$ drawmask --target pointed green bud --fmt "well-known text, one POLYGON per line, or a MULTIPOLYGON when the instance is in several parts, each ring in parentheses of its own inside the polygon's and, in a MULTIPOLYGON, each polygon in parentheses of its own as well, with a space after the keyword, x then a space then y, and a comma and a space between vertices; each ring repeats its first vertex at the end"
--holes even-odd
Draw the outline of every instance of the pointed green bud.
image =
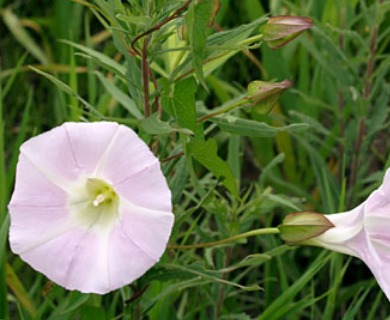
POLYGON ((247 91, 248 93, 247 99, 248 98, 251 104, 250 106, 254 107, 255 111, 262 114, 266 114, 270 112, 278 100, 280 96, 286 89, 290 88, 292 83, 288 80, 285 80, 281 82, 276 82, 254 81, 249 83, 247 91))
POLYGON ((294 213, 287 215, 282 224, 278 226, 279 231, 282 238, 287 244, 291 245, 295 245, 310 244, 310 239, 314 238, 322 234, 328 230, 334 227, 333 223, 327 219, 324 215, 318 213, 308 212, 302 212, 298 213, 294 213))
POLYGON ((285 15, 283 16, 279 16, 271 17, 264 26, 260 29, 263 35, 263 39, 271 49, 276 49, 281 47, 291 41, 313 25, 312 19, 307 17, 289 16, 285 15))

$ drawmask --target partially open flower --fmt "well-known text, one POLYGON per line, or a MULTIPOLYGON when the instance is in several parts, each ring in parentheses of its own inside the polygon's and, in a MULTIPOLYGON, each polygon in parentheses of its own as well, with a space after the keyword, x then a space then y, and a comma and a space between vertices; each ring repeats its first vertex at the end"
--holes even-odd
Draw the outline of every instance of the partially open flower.
POLYGON ((291 16, 284 15, 280 16, 271 17, 263 27, 262 25, 261 31, 263 35, 263 39, 271 49, 275 49, 279 48, 283 46, 294 39, 306 30, 312 27, 313 25, 312 19, 307 17, 291 16))
POLYGON ((15 188, 9 207, 11 220, 10 233, 10 243, 12 250, 35 269, 41 272, 53 281, 69 289, 103 294, 130 283, 142 275, 159 260, 165 249, 170 234, 174 219, 171 206, 171 195, 157 159, 150 151, 147 146, 131 129, 113 122, 98 122, 96 123, 67 123, 31 139, 22 145, 17 168, 15 188))
POLYGON ((328 215, 323 216, 335 227, 330 228, 326 231, 313 237, 309 241, 304 240, 302 244, 308 244, 320 246, 334 251, 360 258, 371 270, 388 299, 390 300, 390 197, 390 170, 388 170, 381 186, 370 195, 366 201, 354 209, 346 212, 328 215))

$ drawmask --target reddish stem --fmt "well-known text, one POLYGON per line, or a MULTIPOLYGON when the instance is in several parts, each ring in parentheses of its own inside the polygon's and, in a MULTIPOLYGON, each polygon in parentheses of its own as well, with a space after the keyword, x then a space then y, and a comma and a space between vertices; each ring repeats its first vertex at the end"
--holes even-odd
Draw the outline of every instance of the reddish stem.
MULTIPOLYGON (((364 83, 363 95, 364 99, 368 100, 370 96, 371 92, 371 78, 374 68, 375 63, 376 45, 378 33, 378 26, 375 26, 372 32, 370 42, 370 55, 369 60, 367 66, 365 78, 364 83)), ((364 136, 366 129, 366 123, 365 118, 360 118, 359 122, 358 135, 357 140, 355 146, 355 155, 352 163, 351 170, 350 185, 351 187, 355 184, 357 176, 357 170, 359 162, 359 156, 364 136)), ((384 0, 379 0, 378 3, 381 4, 384 0)))
POLYGON ((169 16, 161 22, 150 29, 142 33, 135 37, 131 43, 131 48, 134 53, 138 55, 141 55, 139 51, 135 46, 136 42, 143 38, 144 37, 158 30, 163 26, 177 17, 193 0, 188 0, 181 6, 169 16))
POLYGON ((149 117, 151 113, 150 101, 149 100, 150 95, 149 80, 150 69, 147 60, 147 52, 149 41, 148 37, 144 39, 142 54, 141 55, 142 64, 141 62, 142 68, 142 75, 144 91, 144 112, 145 118, 149 117))
POLYGON ((161 159, 161 163, 164 163, 169 161, 180 157, 184 155, 184 152, 180 152, 176 154, 162 160, 161 159))

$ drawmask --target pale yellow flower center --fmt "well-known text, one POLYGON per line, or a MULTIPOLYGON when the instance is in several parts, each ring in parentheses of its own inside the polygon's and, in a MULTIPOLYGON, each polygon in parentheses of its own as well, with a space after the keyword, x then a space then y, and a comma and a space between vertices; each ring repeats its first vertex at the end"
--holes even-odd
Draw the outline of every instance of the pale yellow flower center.
POLYGON ((117 206, 118 197, 115 191, 111 185, 102 180, 94 178, 87 179, 86 187, 91 199, 93 198, 92 203, 94 207, 105 206, 117 206))

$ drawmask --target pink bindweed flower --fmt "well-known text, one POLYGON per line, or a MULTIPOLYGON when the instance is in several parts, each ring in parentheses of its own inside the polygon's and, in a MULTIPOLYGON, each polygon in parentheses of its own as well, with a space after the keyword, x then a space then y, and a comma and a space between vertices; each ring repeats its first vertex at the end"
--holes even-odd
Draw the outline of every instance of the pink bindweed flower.
POLYGON ((141 276, 159 260, 166 247, 174 220, 171 204, 171 194, 160 168, 159 162, 146 145, 131 129, 113 122, 97 122, 95 123, 66 123, 59 127, 31 139, 22 145, 17 168, 15 188, 9 207, 11 220, 10 233, 10 244, 13 252, 20 255, 23 260, 53 281, 70 290, 103 294, 128 284, 141 276))
POLYGON ((349 211, 341 213, 326 215, 321 215, 314 213, 310 215, 318 215, 327 219, 327 221, 322 221, 318 219, 313 223, 313 219, 309 214, 309 219, 306 218, 307 213, 296 214, 290 218, 286 218, 285 222, 279 227, 282 236, 289 244, 304 244, 320 246, 334 251, 360 258, 370 269, 389 300, 390 300, 390 190, 390 170, 388 170, 381 186, 370 195, 367 200, 355 208, 349 211), (302 216, 296 227, 296 232, 292 232, 293 226, 289 221, 298 220, 297 215, 302 216), (308 232, 312 226, 315 226, 319 232, 308 232), (301 222, 305 219, 307 223, 301 222), (282 228, 286 228, 286 233, 282 228), (304 236, 309 234, 309 238, 304 236), (310 237, 311 233, 314 237, 310 237))

